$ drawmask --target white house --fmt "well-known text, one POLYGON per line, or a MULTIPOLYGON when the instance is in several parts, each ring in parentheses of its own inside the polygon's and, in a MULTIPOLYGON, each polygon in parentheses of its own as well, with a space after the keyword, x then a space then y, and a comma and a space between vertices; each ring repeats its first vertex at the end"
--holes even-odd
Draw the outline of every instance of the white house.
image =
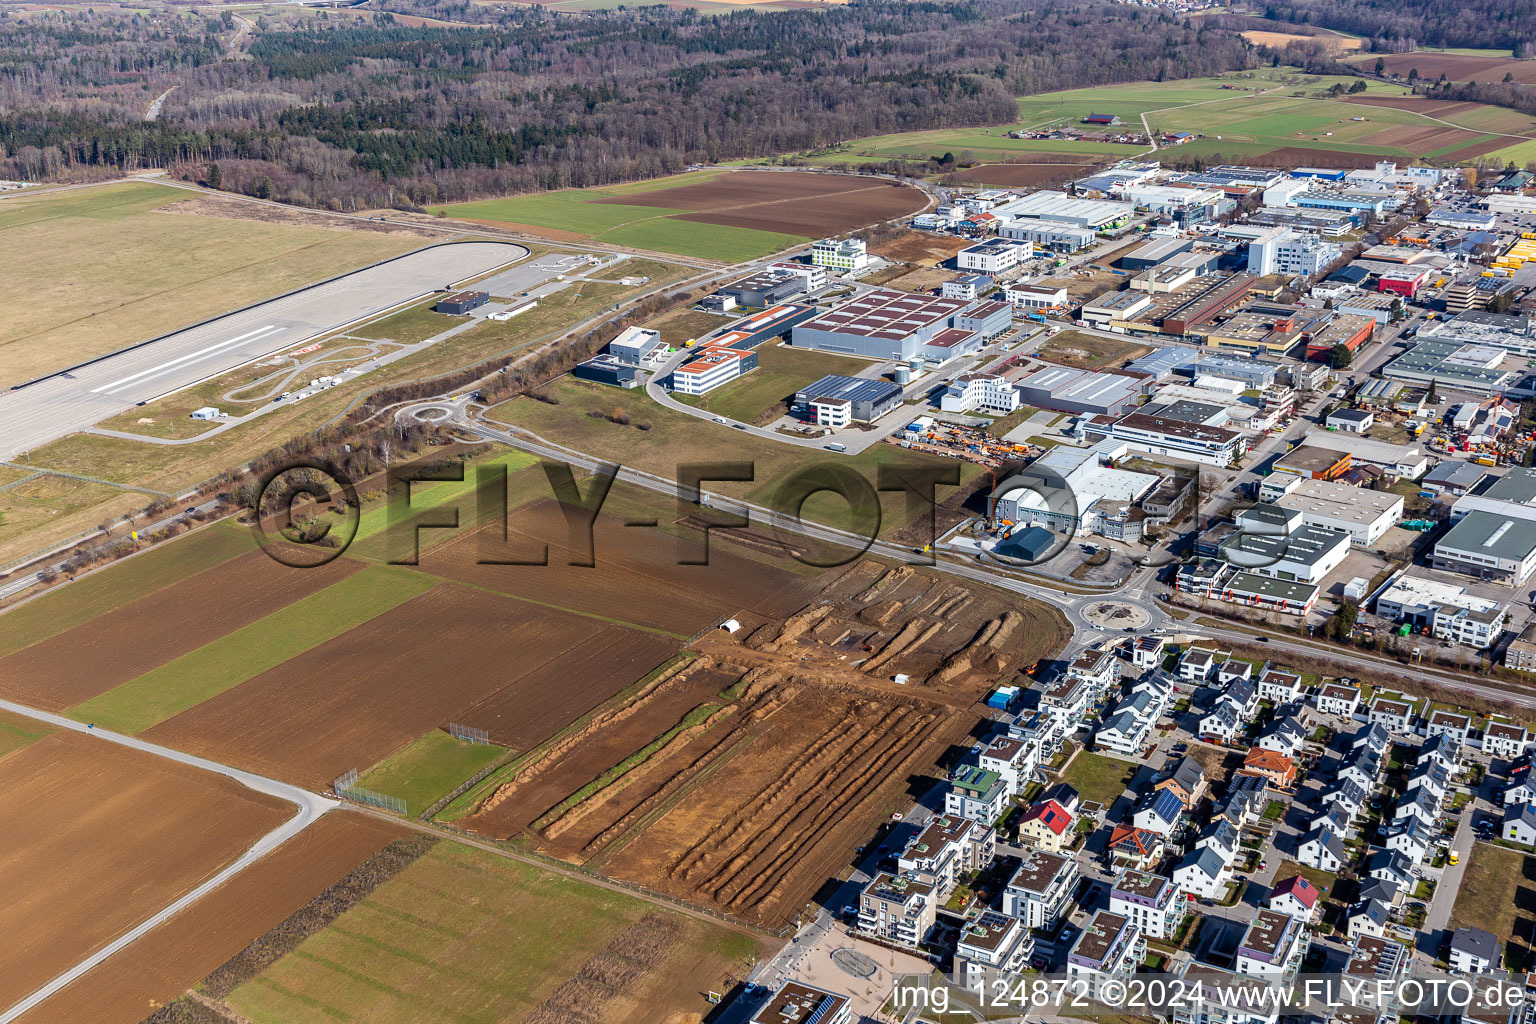
POLYGON ((1345 852, 1341 842, 1333 833, 1324 828, 1318 828, 1304 836, 1299 842, 1296 853, 1298 861, 1304 865, 1328 872, 1338 872, 1345 861, 1345 852))
POLYGON ((1266 901, 1267 907, 1306 922, 1312 920, 1318 908, 1320 892, 1306 877, 1297 875, 1280 881, 1273 887, 1266 901))
POLYGON ((1180 660, 1178 668, 1179 678, 1196 685, 1202 685, 1208 681, 1216 671, 1218 660, 1215 652, 1206 648, 1192 647, 1185 651, 1180 660))
POLYGON ((954 973, 966 988, 978 993, 989 989, 998 979, 1012 976, 1027 966, 1034 947, 1032 932, 1017 918, 988 910, 975 920, 966 923, 961 927, 954 958, 954 973))
POLYGON ((1001 375, 978 373, 965 373, 948 383, 940 398, 940 406, 943 411, 956 413, 977 410, 993 413, 1005 414, 1016 410, 1020 404, 1020 395, 1013 383, 1001 375))
POLYGON ((1536 846, 1536 806, 1528 804, 1506 806, 1504 817, 1500 832, 1502 838, 1521 845, 1536 846))
POLYGON ((1002 814, 1010 794, 997 772, 987 771, 977 766, 964 766, 955 773, 945 797, 945 813, 989 824, 997 820, 1002 814))
POLYGON ((1081 876, 1077 861, 1068 854, 1034 848, 1024 851, 1020 864, 1003 891, 1003 912, 1023 921, 1027 927, 1053 933, 1070 906, 1072 894, 1081 876))
POLYGON ((1531 746, 1530 735, 1524 727, 1512 723, 1495 721, 1490 723, 1485 731, 1483 739, 1483 751, 1493 756, 1513 759, 1527 752, 1531 746))
POLYGON ((1038 766, 1040 757, 1038 737, 1027 738, 1010 735, 1003 735, 994 738, 978 757, 978 765, 984 770, 996 772, 1007 787, 1010 795, 1016 795, 1024 789, 1038 766))
POLYGON ((1224 898, 1232 873, 1231 865, 1214 850, 1208 847, 1202 847, 1189 852, 1173 871, 1174 882, 1182 891, 1201 898, 1215 899, 1224 898))
POLYGON ((1231 744, 1243 728, 1238 707, 1228 700, 1220 699, 1213 709, 1199 720, 1199 735, 1231 744))
POLYGON ((1131 659, 1133 666, 1143 669, 1154 669, 1160 667, 1164 661, 1166 649, 1166 642, 1163 638, 1155 636, 1138 636, 1133 646, 1131 659))
POLYGON ((1485 973, 1497 970, 1502 965, 1502 956, 1498 938, 1489 932, 1476 928, 1465 927, 1456 929, 1451 936, 1449 963, 1453 969, 1473 973, 1485 973))
POLYGON ((1282 704, 1300 700, 1304 693, 1304 688, 1301 682, 1301 676, 1297 673, 1273 669, 1268 669, 1260 675, 1257 688, 1259 697, 1277 704, 1282 704))
POLYGON ((1378 695, 1372 700, 1368 713, 1368 719, 1371 723, 1381 725, 1392 733, 1404 735, 1412 731, 1412 723, 1415 707, 1412 702, 1383 695, 1378 695))
POLYGON ((1109 913, 1122 916, 1134 923, 1143 935, 1150 939, 1165 940, 1174 936, 1186 913, 1187 896, 1170 878, 1133 868, 1126 868, 1116 879, 1111 889, 1109 901, 1109 913))
POLYGON ((1348 717, 1353 716, 1359 706, 1360 692, 1357 687, 1334 683, 1326 683, 1319 688, 1316 699, 1317 706, 1320 712, 1327 714, 1348 717))

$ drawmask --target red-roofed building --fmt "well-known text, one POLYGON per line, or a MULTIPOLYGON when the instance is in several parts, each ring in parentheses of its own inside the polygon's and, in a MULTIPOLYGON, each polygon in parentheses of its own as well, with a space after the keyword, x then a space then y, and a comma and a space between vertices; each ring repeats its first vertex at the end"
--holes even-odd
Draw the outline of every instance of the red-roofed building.
POLYGON ((1021 843, 1026 842, 1038 848, 1053 851, 1061 850, 1070 841, 1074 816, 1055 800, 1046 800, 1033 805, 1022 818, 1019 825, 1019 836, 1021 843))
POLYGON ((1128 826, 1117 826, 1113 829, 1108 845, 1109 852, 1121 866, 1148 867, 1162 856, 1164 848, 1163 838, 1155 832, 1146 829, 1128 826))
POLYGON ((1312 919, 1316 911, 1320 894, 1319 890, 1306 878, 1298 875, 1282 880, 1275 885, 1268 898, 1267 905, 1269 909, 1278 911, 1305 922, 1312 919))

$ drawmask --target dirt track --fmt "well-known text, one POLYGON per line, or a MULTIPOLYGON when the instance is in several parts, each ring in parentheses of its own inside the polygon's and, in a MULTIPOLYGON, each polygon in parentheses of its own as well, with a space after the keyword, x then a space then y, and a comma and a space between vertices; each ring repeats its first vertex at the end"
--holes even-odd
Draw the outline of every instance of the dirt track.
POLYGON ((291 816, 291 805, 255 793, 230 780, 68 731, 46 737, 0 760, 0 891, 0 936, 5 936, 5 970, 0 972, 0 1007, 11 1005, 228 864, 258 838, 291 816))
POLYGON ((47 710, 59 711, 97 695, 278 610, 361 569, 362 563, 340 558, 320 568, 299 571, 280 565, 261 551, 254 551, 206 570, 0 660, 0 695, 47 710))
POLYGON ((338 811, 327 816, 222 887, 108 961, 22 1019, 23 1024, 136 1024, 157 1006, 170 1001, 319 894, 400 833, 384 822, 338 811))

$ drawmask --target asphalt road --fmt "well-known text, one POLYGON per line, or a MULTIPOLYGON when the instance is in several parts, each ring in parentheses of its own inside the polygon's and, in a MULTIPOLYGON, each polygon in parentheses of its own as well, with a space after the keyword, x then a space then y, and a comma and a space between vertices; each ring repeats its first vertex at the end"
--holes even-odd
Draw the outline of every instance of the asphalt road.
POLYGON ((8 458, 89 426, 145 402, 283 350, 290 349, 364 318, 417 299, 524 258, 530 250, 511 242, 452 242, 429 247, 286 296, 263 302, 82 366, 0 394, 0 456, 8 458))
POLYGON ((80 733, 202 770, 225 776, 253 790, 293 803, 298 812, 283 824, 259 839, 231 864, 10 1007, 0 1012, 0 1024, 9 1024, 104 961, 263 858, 340 804, 304 789, 121 734, 95 728, 75 720, 0 699, 0 710, 80 733))

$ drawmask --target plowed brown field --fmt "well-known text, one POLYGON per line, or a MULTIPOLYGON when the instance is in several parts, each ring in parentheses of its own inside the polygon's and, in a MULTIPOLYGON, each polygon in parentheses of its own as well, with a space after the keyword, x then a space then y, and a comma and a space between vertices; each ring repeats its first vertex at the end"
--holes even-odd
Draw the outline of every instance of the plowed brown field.
POLYGON ((290 804, 246 790, 235 782, 72 732, 60 732, 44 738, 0 761, 0 924, 6 966, 0 972, 0 1008, 11 1005, 215 873, 294 812, 290 804))
POLYGON ((823 236, 916 212, 925 206, 928 198, 921 192, 894 182, 849 175, 762 171, 734 171, 703 183, 601 199, 595 203, 675 209, 689 212, 674 219, 816 236, 823 236))
POLYGON ((320 568, 298 571, 279 564, 260 551, 254 551, 206 570, 171 587, 164 588, 0 660, 0 695, 47 710, 60 710, 82 702, 263 617, 362 568, 362 563, 340 558, 320 568))
POLYGON ((1344 97, 1345 102, 1367 105, 1388 107, 1413 111, 1430 116, 1443 118, 1459 113, 1477 109, 1479 104, 1467 102, 1440 100, 1417 96, 1384 96, 1366 93, 1361 95, 1344 97))
POLYGON ((1269 151, 1252 158, 1253 162, 1276 166, 1302 166, 1357 169, 1373 167, 1382 157, 1378 155, 1300 147, 1285 147, 1269 151))
POLYGON ((962 181, 1003 187, 1037 187, 1041 185, 1086 175, 1095 165, 1090 162, 1069 163, 1056 161, 1042 160, 1035 162, 990 164, 969 168, 955 175, 962 181))
MULTIPOLYGON (((1526 84, 1536 83, 1536 61, 1516 60, 1509 56, 1482 56, 1471 54, 1413 52, 1398 54, 1383 54, 1379 56, 1389 73, 1407 77, 1415 68, 1420 78, 1436 80, 1443 74, 1451 81, 1499 82, 1508 73, 1518 82, 1526 84)), ((1359 63, 1373 66, 1379 55, 1372 54, 1359 63)))
POLYGON ((490 590, 527 597, 535 601, 687 636, 716 621, 744 611, 765 618, 783 617, 801 606, 815 588, 814 581, 732 552, 719 541, 710 544, 708 566, 678 565, 679 558, 698 555, 698 541, 691 539, 686 543, 648 529, 627 527, 614 517, 600 515, 594 527, 594 568, 569 565, 566 522, 556 501, 545 499, 517 509, 508 524, 512 550, 525 557, 539 544, 550 545, 548 566, 490 565, 476 564, 487 555, 487 542, 499 541, 498 522, 423 552, 421 565, 426 571, 490 590))
POLYGON ((159 1006, 170 1001, 320 894, 403 831, 386 823, 343 812, 333 812, 156 930, 113 957, 21 1019, 19 1024, 136 1024, 159 1006))
POLYGON ((428 731, 479 707, 482 721, 496 724, 491 739, 519 747, 537 742, 627 685, 677 648, 674 642, 460 586, 445 584, 145 732, 147 739, 313 786, 323 786, 350 768, 366 768, 428 731))

